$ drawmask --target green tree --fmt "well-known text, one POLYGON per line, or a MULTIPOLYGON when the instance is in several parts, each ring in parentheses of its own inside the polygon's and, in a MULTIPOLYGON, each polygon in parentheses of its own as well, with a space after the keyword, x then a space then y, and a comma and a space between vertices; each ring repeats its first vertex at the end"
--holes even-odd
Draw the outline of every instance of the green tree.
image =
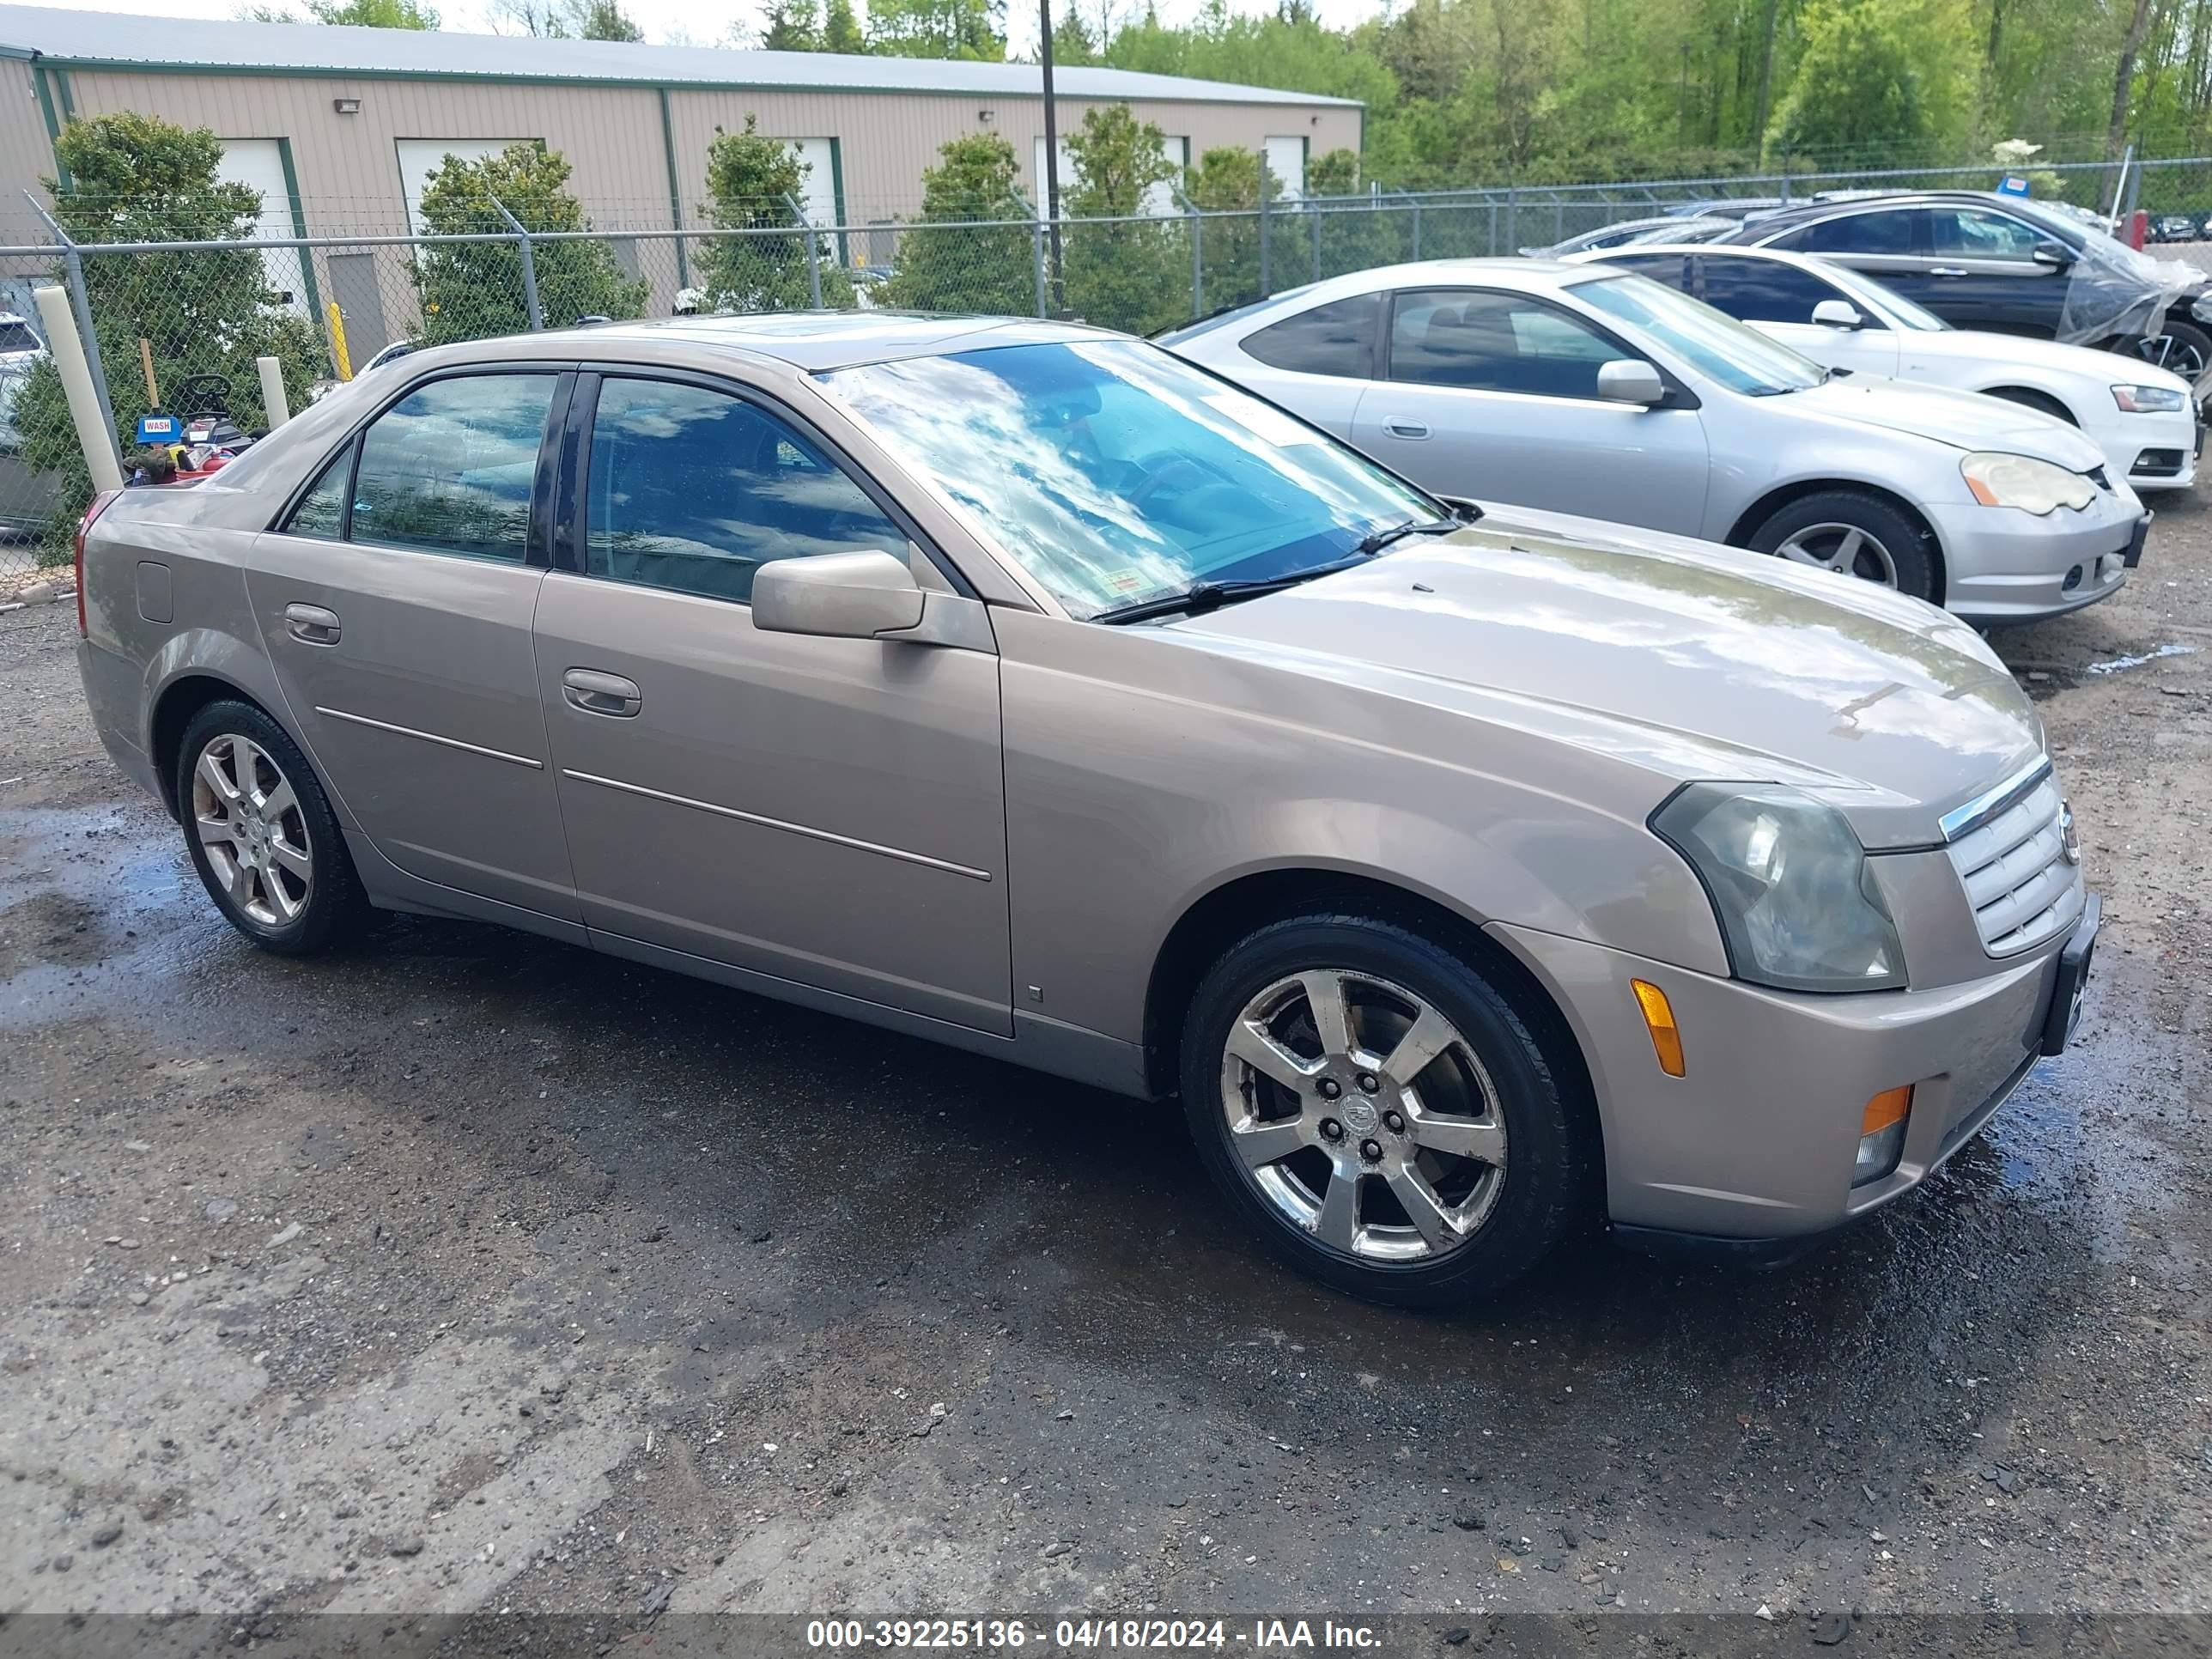
POLYGON ((1146 333, 1188 316, 1190 296, 1188 243, 1182 221, 1142 217, 1154 188, 1174 180, 1175 168, 1164 154, 1164 137, 1157 125, 1138 122, 1127 104, 1091 108, 1066 141, 1075 177, 1063 185, 1062 216, 1079 219, 1126 219, 1126 222, 1067 226, 1062 235, 1066 305, 1077 316, 1103 326, 1146 333))
POLYGON ((827 52, 845 55, 859 55, 866 52, 866 43, 856 17, 853 0, 830 0, 823 15, 820 49, 827 52))
MULTIPOLYGON (((532 232, 577 232, 591 228, 578 202, 566 189, 571 167, 558 152, 524 141, 476 161, 449 155, 428 176, 420 210, 423 223, 434 234, 467 234, 507 229, 501 206, 532 232)), ((524 331, 529 327, 520 251, 512 241, 431 245, 420 249, 413 270, 423 313, 425 340, 440 343, 524 331)), ((636 318, 644 309, 649 285, 624 275, 607 242, 566 240, 533 244, 532 259, 544 320, 550 326, 566 325, 582 315, 636 318)))
MULTIPOLYGON (((751 234, 710 239, 699 266, 709 309, 740 312, 793 310, 810 305, 807 239, 792 204, 803 201, 811 168, 788 142, 759 134, 755 116, 748 113, 743 130, 732 132, 718 128, 708 151, 706 216, 712 228, 749 231, 751 234)), ((837 264, 827 237, 814 237, 823 306, 847 309, 854 303, 850 279, 837 264)))
MULTIPOLYGON (((301 407, 312 383, 328 371, 329 359, 317 329, 270 288, 263 253, 251 247, 124 256, 90 254, 82 260, 87 297, 121 440, 126 443, 148 403, 140 369, 139 341, 149 343, 159 384, 170 394, 187 375, 217 374, 228 382, 228 410, 249 431, 266 424, 255 361, 262 354, 277 356, 291 405, 301 407)), ((261 215, 260 192, 217 178, 223 147, 208 129, 186 129, 137 113, 118 113, 70 122, 55 141, 58 161, 71 181, 66 191, 52 178, 40 181, 54 199, 54 216, 76 241, 152 242, 251 239, 261 215)), ((22 437, 21 459, 33 471, 58 472, 64 482, 48 550, 56 556, 67 550, 67 532, 90 498, 91 487, 58 374, 50 360, 35 364, 17 397, 11 419, 22 437)))
MULTIPOLYGON (((1202 217, 1204 299, 1207 309, 1260 298, 1259 218, 1262 174, 1266 173, 1270 203, 1279 200, 1281 187, 1258 152, 1225 146, 1206 151, 1190 175, 1187 194, 1202 214, 1224 216, 1202 217)), ((1279 211, 1269 230, 1286 236, 1296 222, 1279 211)), ((1279 261, 1291 257, 1289 246, 1279 250, 1271 245, 1271 254, 1279 261)), ((1277 280, 1275 287, 1291 287, 1294 282, 1277 280)))
POLYGON ((821 49, 821 35, 816 0, 773 0, 766 13, 762 44, 765 50, 788 52, 814 52, 821 49))
POLYGON ((872 0, 867 10, 870 49, 896 57, 1000 61, 1005 58, 1004 0, 872 0))
POLYGON ((307 0, 307 17, 303 19, 288 7, 261 4, 251 7, 242 15, 252 21, 275 22, 311 21, 323 24, 431 31, 441 27, 441 13, 419 0, 307 0))
POLYGON ((583 0, 576 15, 576 37, 582 40, 621 42, 641 42, 644 39, 642 29, 622 9, 618 0, 583 0))
POLYGON ((1893 160, 1908 146, 1935 158, 1963 142, 1967 112, 1967 50, 1958 9, 1943 0, 1810 0, 1802 21, 1804 44, 1793 84, 1775 115, 1771 141, 1778 150, 1830 166, 1874 165, 1893 160))
POLYGON ((953 139, 942 147, 939 164, 925 172, 921 222, 900 234, 896 273, 884 289, 884 303, 902 308, 1032 315, 1036 309, 1032 233, 1018 224, 974 224, 975 221, 1005 220, 1012 214, 1018 169, 1012 143, 997 132, 980 131, 953 139))

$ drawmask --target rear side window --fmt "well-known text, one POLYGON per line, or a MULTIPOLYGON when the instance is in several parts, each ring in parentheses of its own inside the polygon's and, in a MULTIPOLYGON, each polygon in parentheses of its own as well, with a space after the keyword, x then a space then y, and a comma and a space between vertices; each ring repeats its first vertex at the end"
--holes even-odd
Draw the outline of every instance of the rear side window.
POLYGON ((1704 298, 1708 304, 1741 321, 1796 324, 1811 324, 1814 308, 1823 301, 1848 299, 1838 289, 1814 274, 1779 262, 1708 254, 1703 258, 1704 298))
POLYGON ((1258 331, 1240 343, 1244 353, 1266 364, 1290 371, 1346 378, 1372 379, 1375 375, 1375 340, 1382 299, 1379 295, 1368 295, 1321 305, 1258 331))
POLYGON ((38 337, 27 324, 18 319, 0 320, 0 352, 10 353, 39 351, 41 348, 38 337))
POLYGON ((759 566, 776 559, 870 549, 907 558, 908 541, 854 480, 789 425, 738 398, 696 386, 645 380, 609 379, 601 385, 593 425, 587 491, 586 569, 592 575, 686 593, 745 603, 759 566))
POLYGON ((1900 210, 1859 214, 1820 222, 1775 240, 1771 246, 1796 252, 1908 257, 1915 252, 1914 224, 1921 210, 1900 210))
POLYGON ((343 533, 345 490, 349 477, 355 445, 349 441, 327 463, 309 490, 300 501, 283 527, 286 534, 336 539, 343 533))
POLYGON ((1607 264, 1632 270, 1681 291, 1689 291, 1689 269, 1691 256, 1680 253, 1662 253, 1643 254, 1624 252, 1608 256, 1607 264))
POLYGON ((349 539, 483 559, 521 562, 526 556, 531 495, 542 439, 556 380, 550 374, 465 376, 432 383, 412 392, 367 428, 354 489, 349 539))

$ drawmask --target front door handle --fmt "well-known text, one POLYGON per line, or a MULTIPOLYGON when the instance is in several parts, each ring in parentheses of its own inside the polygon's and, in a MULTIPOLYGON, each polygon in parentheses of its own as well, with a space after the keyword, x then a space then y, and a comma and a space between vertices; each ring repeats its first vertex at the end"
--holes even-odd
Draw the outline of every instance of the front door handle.
POLYGON ((582 712, 617 718, 635 717, 642 708, 641 691, 635 682, 622 677, 588 669, 571 668, 562 677, 565 701, 582 712))
POLYGON ((1937 265, 1930 268, 1929 273, 1931 276, 1944 278, 1963 278, 1970 274, 1964 267, 1937 265))
POLYGON ((1382 422, 1384 430, 1391 436, 1411 441, 1426 440, 1431 434, 1427 423, 1401 417, 1386 417, 1382 422))
POLYGON ((303 642, 320 646, 335 645, 341 637, 341 622, 336 613, 320 606, 295 603, 288 605, 283 613, 288 630, 293 637, 303 642))

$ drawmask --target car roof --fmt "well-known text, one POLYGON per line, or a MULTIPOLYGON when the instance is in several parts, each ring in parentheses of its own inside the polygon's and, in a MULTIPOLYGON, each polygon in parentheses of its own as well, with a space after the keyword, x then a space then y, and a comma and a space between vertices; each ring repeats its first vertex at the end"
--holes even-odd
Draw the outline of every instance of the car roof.
POLYGON ((1799 203, 1753 216, 1746 222, 1746 231, 1763 234, 1828 217, 1841 216, 1890 208, 1903 208, 1967 201, 1976 204, 2016 208, 2027 204, 2028 199, 1993 191, 1960 189, 1839 194, 1826 199, 1799 203))
POLYGON ((695 346, 806 374, 904 358, 938 356, 983 346, 1115 337, 1109 331, 1036 319, 875 311, 690 316, 582 325, 425 350, 426 365, 518 358, 620 356, 624 345, 695 346))

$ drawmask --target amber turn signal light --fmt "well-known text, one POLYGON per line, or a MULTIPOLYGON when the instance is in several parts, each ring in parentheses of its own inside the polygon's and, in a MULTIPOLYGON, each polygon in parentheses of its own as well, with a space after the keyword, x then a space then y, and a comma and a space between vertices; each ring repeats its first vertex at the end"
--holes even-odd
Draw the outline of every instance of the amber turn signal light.
POLYGON ((1660 1068, 1669 1077, 1685 1077, 1685 1063, 1681 1038, 1668 999, 1660 988, 1642 979, 1633 979, 1632 986, 1651 1040, 1660 1068))
POLYGON ((1911 1085, 1883 1091, 1868 1102, 1863 1115, 1862 1135, 1872 1135, 1904 1121, 1908 1115, 1914 1091, 1911 1085))

